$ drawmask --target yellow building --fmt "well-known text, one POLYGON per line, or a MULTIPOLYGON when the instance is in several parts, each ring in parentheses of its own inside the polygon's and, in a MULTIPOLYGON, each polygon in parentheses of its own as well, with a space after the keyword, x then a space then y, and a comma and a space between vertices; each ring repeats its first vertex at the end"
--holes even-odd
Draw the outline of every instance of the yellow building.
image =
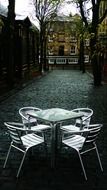
POLYGON ((50 28, 48 38, 48 55, 66 56, 74 55, 78 55, 78 40, 76 32, 72 36, 73 26, 72 21, 69 20, 68 17, 58 17, 58 19, 53 21, 50 26, 50 28))
MULTIPOLYGON (((79 27, 77 30, 77 26, 76 21, 78 21, 78 19, 79 15, 75 15, 72 17, 68 16, 58 17, 50 23, 49 24, 48 34, 47 50, 47 55, 48 63, 51 64, 57 63, 58 64, 78 64, 79 53, 80 45, 80 34, 79 27)), ((89 39, 85 39, 84 41, 85 48, 84 46, 85 58, 85 62, 88 63, 89 61, 89 39)))
MULTIPOLYGON (((98 32, 100 40, 101 40, 101 44, 107 47, 107 15, 101 24, 100 24, 98 32)), ((107 1, 106 0, 102 0, 101 4, 100 5, 100 13, 99 11, 100 18, 102 16, 104 12, 107 8, 107 1)))
MULTIPOLYGON (((99 37, 99 41, 101 45, 102 49, 103 61, 103 80, 107 81, 107 15, 101 24, 100 24, 98 32, 99 37)), ((107 10, 107 0, 102 0, 101 4, 100 5, 100 13, 99 11, 100 18, 102 16, 105 10, 107 10)))

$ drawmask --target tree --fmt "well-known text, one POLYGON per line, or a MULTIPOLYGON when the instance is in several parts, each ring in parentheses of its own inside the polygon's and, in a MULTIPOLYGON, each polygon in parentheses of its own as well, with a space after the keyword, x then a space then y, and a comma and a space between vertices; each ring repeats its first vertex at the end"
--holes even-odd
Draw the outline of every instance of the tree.
POLYGON ((75 27, 73 28, 74 32, 76 31, 77 38, 78 38, 80 43, 78 44, 80 44, 79 53, 79 57, 80 71, 81 69, 83 73, 85 73, 85 69, 84 58, 84 41, 85 33, 87 32, 81 17, 79 14, 74 14, 76 15, 72 16, 72 21, 75 27))
POLYGON ((55 17, 57 12, 58 6, 60 4, 60 0, 34 0, 35 9, 36 13, 36 15, 40 23, 40 66, 39 64, 40 71, 46 70, 46 58, 45 60, 46 52, 45 54, 46 50, 46 27, 49 22, 51 22, 51 20, 55 17))
POLYGON ((100 10, 100 6, 102 2, 107 3, 106 0, 73 0, 72 2, 78 3, 77 4, 77 5, 80 10, 81 16, 86 28, 87 28, 90 35, 90 48, 91 60, 93 71, 94 80, 94 84, 95 86, 99 86, 101 83, 101 66, 98 60, 98 30, 99 24, 101 24, 104 19, 107 15, 107 9, 106 7, 104 11, 103 9, 103 14, 101 15, 99 14, 100 10), (89 17, 89 13, 90 9, 92 12, 92 19, 90 22, 88 15, 89 17), (90 3, 91 5, 91 7, 89 8, 87 8, 87 4, 90 3))
POLYGON ((9 2, 8 9, 7 22, 5 30, 6 37, 5 41, 6 39, 7 47, 6 45, 7 51, 7 79, 8 87, 11 88, 13 87, 14 83, 14 32, 15 16, 15 0, 11 1, 12 0, 8 0, 9 2))

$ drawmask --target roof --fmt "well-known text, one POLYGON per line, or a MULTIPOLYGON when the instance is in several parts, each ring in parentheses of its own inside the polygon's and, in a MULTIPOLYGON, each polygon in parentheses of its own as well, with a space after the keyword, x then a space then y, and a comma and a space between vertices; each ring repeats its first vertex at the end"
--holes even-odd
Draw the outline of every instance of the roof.
MULTIPOLYGON (((30 1, 32 0, 15 0, 15 20, 24 20, 28 17, 31 23, 36 29, 40 30, 40 26, 39 21, 35 15, 35 9, 34 4, 30 1)), ((8 0, 0 0, 0 15, 5 16, 3 17, 7 17, 8 9, 8 0)))

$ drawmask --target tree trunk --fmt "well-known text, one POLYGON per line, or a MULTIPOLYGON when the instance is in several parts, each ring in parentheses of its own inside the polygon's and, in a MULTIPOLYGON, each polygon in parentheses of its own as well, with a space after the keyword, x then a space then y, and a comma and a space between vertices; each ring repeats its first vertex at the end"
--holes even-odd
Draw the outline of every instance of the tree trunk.
POLYGON ((79 57, 80 61, 80 69, 81 69, 83 73, 85 73, 85 69, 84 56, 84 43, 83 38, 81 38, 80 43, 80 59, 79 57))
POLYGON ((41 72, 43 72, 43 27, 41 22, 41 26, 40 37, 40 57, 39 70, 41 72))
POLYGON ((14 77, 15 69, 14 71, 15 66, 14 53, 14 32, 15 16, 14 10, 15 8, 15 0, 11 1, 12 0, 9 0, 8 12, 7 21, 6 32, 7 30, 7 62, 8 60, 7 65, 7 83, 9 88, 12 88, 14 84, 14 77))
POLYGON ((98 45, 97 42, 97 38, 95 34, 90 40, 90 44, 91 56, 91 62, 93 71, 94 83, 95 86, 100 86, 101 85, 102 77, 102 72, 101 65, 99 57, 100 55, 99 54, 99 50, 97 46, 98 45))
POLYGON ((47 56, 46 58, 47 50, 46 52, 47 48, 47 39, 45 35, 44 37, 44 70, 47 71, 48 69, 47 60, 47 56))
POLYGON ((101 85, 102 75, 101 68, 101 64, 99 60, 100 60, 99 57, 99 56, 101 56, 96 53, 93 57, 92 61, 93 69, 94 83, 95 86, 100 86, 101 85))

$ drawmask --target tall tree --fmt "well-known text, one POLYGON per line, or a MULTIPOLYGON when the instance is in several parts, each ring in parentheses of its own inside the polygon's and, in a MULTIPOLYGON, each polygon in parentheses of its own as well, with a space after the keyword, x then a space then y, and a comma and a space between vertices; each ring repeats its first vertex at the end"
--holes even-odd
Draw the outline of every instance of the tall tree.
POLYGON ((55 17, 57 12, 58 6, 59 5, 61 0, 34 0, 35 9, 36 13, 36 15, 40 23, 40 71, 42 71, 46 69, 46 62, 45 58, 46 52, 45 54, 46 49, 45 51, 46 43, 45 45, 46 41, 46 29, 47 23, 48 23, 55 17))
POLYGON ((75 27, 73 29, 75 33, 77 38, 78 38, 80 46, 79 49, 79 57, 80 71, 81 69, 83 73, 85 73, 85 69, 84 58, 84 40, 86 32, 87 32, 82 19, 80 15, 78 14, 76 14, 70 18, 72 18, 72 23, 73 23, 75 27))
POLYGON ((101 83, 101 65, 99 61, 98 60, 98 54, 97 54, 99 50, 98 47, 98 30, 99 24, 101 24, 104 19, 107 15, 107 9, 106 7, 104 11, 103 9, 103 14, 101 15, 99 14, 100 10, 100 6, 102 1, 106 3, 106 0, 73 0, 71 1, 77 3, 77 6, 80 10, 81 15, 86 28, 87 28, 90 34, 90 49, 92 68, 93 68, 94 84, 95 86, 99 86, 101 83), (89 17, 89 13, 90 9, 92 11, 92 18, 90 22, 88 15, 89 17), (88 3, 92 4, 90 8, 89 7, 87 8, 88 3))
POLYGON ((14 83, 14 32, 15 16, 15 0, 8 0, 9 3, 8 8, 7 23, 6 28, 6 32, 5 30, 7 38, 6 41, 7 39, 7 48, 6 46, 7 50, 7 79, 8 87, 11 88, 13 87, 14 83))

